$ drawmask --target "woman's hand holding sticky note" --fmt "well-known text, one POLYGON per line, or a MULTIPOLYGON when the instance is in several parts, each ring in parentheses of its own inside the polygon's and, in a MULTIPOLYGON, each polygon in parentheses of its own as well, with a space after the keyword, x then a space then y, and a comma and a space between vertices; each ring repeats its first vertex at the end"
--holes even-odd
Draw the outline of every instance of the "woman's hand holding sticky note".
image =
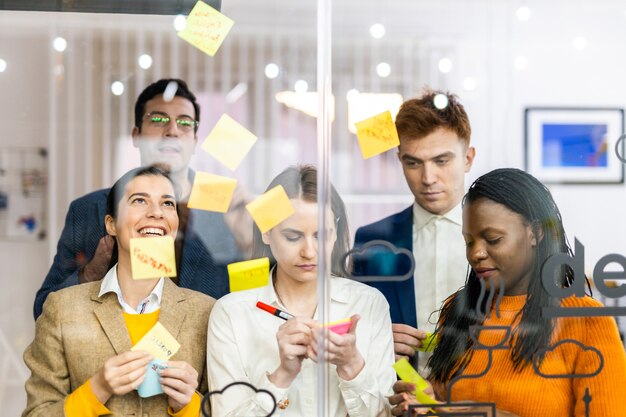
POLYGON ((400 377, 402 381, 408 382, 414 384, 416 388, 415 395, 417 400, 422 404, 440 404, 438 402, 422 391, 429 387, 429 385, 410 364, 406 358, 403 358, 396 362, 393 366, 396 372, 400 377))

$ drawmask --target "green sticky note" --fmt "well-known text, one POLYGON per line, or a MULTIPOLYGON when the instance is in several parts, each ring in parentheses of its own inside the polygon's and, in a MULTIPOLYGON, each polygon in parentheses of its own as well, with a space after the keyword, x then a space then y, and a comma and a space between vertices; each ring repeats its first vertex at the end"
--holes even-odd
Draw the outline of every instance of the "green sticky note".
POLYGON ((422 342, 422 347, 419 347, 415 349, 416 351, 427 352, 433 352, 437 345, 438 339, 435 333, 426 333, 426 337, 422 342))

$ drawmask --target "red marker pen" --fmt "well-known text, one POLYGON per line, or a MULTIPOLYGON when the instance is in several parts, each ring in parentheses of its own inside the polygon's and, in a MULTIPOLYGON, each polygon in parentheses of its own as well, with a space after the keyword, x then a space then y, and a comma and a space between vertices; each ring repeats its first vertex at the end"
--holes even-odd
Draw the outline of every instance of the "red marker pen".
POLYGON ((257 307, 273 315, 283 319, 288 320, 294 317, 294 316, 288 313, 276 308, 259 301, 256 304, 257 307))

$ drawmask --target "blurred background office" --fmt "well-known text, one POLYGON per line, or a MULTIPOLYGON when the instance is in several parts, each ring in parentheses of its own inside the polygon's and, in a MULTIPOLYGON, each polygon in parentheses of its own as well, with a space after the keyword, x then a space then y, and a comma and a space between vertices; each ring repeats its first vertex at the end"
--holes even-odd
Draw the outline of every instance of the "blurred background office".
MULTIPOLYGON (((202 108, 198 147, 191 166, 195 169, 235 177, 253 194, 261 193, 269 180, 286 166, 297 163, 317 163, 317 2, 274 0, 222 0, 221 11, 236 22, 217 54, 211 58, 176 36, 177 13, 187 13, 194 2, 158 0, 131 10, 133 1, 110 5, 119 13, 83 13, 15 10, 31 3, 0 1, 0 84, 0 263, 3 267, 0 296, 0 408, 5 416, 18 416, 25 403, 23 384, 28 375, 20 356, 34 334, 32 307, 34 296, 50 266, 69 202, 88 192, 110 186, 119 175, 140 162, 130 139, 135 98, 148 83, 163 77, 183 77, 198 96, 202 108), (199 147, 223 112, 228 114, 257 135, 259 139, 238 170, 231 172, 199 147)), ((408 206, 412 201, 394 150, 364 161, 359 150, 353 123, 389 108, 394 114, 402 101, 420 94, 424 86, 455 92, 470 114, 477 156, 467 182, 496 167, 526 167, 525 109, 529 107, 625 108, 626 104, 626 49, 626 2, 617 0, 388 0, 344 0, 332 3, 332 123, 331 180, 347 202, 351 230, 408 206)), ((614 150, 615 134, 603 149, 615 175, 606 182, 587 178, 577 184, 551 184, 551 189, 561 209, 568 234, 585 244, 585 269, 591 271, 599 258, 612 252, 626 255, 624 210, 626 195, 621 165, 614 150)), ((85 2, 32 2, 61 4, 67 10, 91 3, 85 2)))

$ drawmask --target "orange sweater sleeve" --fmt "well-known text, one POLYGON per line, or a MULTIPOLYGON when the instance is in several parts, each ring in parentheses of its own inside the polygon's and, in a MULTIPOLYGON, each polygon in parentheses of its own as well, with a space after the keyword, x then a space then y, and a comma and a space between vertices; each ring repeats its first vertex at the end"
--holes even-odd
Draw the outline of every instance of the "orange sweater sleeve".
POLYGON ((65 402, 64 407, 65 415, 68 417, 97 417, 103 415, 111 414, 110 410, 98 400, 93 391, 90 384, 91 378, 67 396, 65 402))
MULTIPOLYGON (((586 317, 584 321, 585 345, 595 348, 601 354, 603 363, 601 371, 597 375, 584 378, 577 378, 573 380, 573 392, 575 400, 575 417, 596 416, 626 416, 626 354, 620 339, 616 323, 614 317, 586 317), (590 408, 587 414, 586 407, 590 408)), ((579 350, 575 362, 575 375, 593 375, 599 368, 601 362, 597 353, 590 350, 579 350)))
POLYGON ((192 397, 191 401, 177 413, 174 413, 171 407, 168 407, 168 414, 173 417, 198 417, 200 414, 201 402, 202 398, 197 391, 192 397))

